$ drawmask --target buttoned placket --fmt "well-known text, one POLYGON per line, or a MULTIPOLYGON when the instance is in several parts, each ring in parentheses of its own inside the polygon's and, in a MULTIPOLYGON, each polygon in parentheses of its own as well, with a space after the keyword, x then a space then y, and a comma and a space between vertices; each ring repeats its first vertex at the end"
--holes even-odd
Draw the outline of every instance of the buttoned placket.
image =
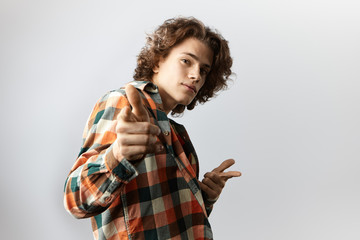
POLYGON ((151 95, 151 99, 152 99, 156 105, 156 110, 150 109, 154 119, 154 123, 161 129, 161 133, 159 137, 162 143, 165 139, 166 146, 163 146, 166 148, 166 152, 171 155, 174 160, 178 166, 179 170, 181 171, 183 175, 185 180, 189 186, 189 188, 194 195, 198 202, 202 208, 204 213, 206 214, 206 210, 202 200, 201 193, 200 195, 201 190, 195 185, 191 183, 191 179, 195 176, 193 176, 188 172, 184 164, 181 159, 176 157, 172 144, 171 126, 169 120, 166 113, 164 112, 161 97, 159 93, 155 85, 152 84, 152 86, 155 86, 150 89, 153 91, 147 92, 151 95))

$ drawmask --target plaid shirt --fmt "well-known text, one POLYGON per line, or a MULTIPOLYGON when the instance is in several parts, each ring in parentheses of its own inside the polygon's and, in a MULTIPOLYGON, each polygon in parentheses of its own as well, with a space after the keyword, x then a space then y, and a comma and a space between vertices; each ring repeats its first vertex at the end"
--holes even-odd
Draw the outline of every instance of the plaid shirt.
POLYGON ((198 160, 194 148, 184 127, 167 118, 166 112, 161 111, 162 102, 156 86, 150 82, 135 81, 131 83, 139 90, 150 117, 152 123, 160 127, 162 131, 157 141, 163 142, 164 148, 162 152, 154 154, 147 154, 143 160, 137 161, 129 161, 124 158, 119 161, 115 159, 112 150, 112 145, 116 138, 116 120, 122 108, 129 105, 124 88, 109 92, 97 102, 87 122, 83 136, 83 145, 77 160, 71 170, 65 184, 64 205, 68 212, 77 218, 91 217, 94 239, 212 239, 212 233, 208 218, 212 208, 211 202, 207 202, 200 189, 198 182, 199 169, 198 160))

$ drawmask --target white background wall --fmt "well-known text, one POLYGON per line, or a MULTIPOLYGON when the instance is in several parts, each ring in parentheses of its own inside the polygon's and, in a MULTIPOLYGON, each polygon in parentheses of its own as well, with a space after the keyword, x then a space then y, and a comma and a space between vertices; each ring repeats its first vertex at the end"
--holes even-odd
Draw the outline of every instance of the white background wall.
POLYGON ((131 80, 137 56, 145 41, 145 36, 166 19, 179 15, 197 17, 208 25, 217 28, 230 43, 234 64, 233 70, 238 74, 230 88, 212 101, 185 114, 179 121, 186 125, 201 160, 201 173, 211 170, 226 158, 235 158, 237 162, 234 168, 242 171, 243 177, 229 181, 210 218, 216 239, 277 240, 319 240, 360 239, 360 107, 360 27, 360 3, 356 0, 294 0, 192 1, 154 1, 32 0, 1 0, 0 5, 0 92, 1 116, 0 231, 1 239, 92 239, 90 220, 74 220, 63 208, 63 184, 80 148, 82 131, 86 120, 94 104, 106 91, 117 88, 131 80))

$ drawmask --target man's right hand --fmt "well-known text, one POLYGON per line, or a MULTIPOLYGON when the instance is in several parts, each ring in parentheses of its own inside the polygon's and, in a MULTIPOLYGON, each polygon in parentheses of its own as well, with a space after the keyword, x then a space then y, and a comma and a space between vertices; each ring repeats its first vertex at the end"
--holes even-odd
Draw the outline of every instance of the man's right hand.
POLYGON ((130 161, 134 160, 138 160, 144 157, 148 153, 158 152, 163 150, 163 145, 159 142, 157 142, 157 137, 161 132, 160 128, 150 122, 150 118, 146 109, 142 103, 141 96, 134 86, 128 84, 125 89, 128 100, 132 107, 132 111, 128 106, 123 108, 120 112, 117 122, 116 128, 117 138, 113 147, 113 153, 119 162, 123 157, 130 161))

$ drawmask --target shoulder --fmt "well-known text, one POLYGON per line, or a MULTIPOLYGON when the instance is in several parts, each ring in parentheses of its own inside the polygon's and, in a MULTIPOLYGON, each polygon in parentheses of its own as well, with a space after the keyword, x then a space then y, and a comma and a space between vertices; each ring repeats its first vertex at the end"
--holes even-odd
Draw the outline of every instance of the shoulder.
POLYGON ((130 106, 130 105, 126 95, 125 88, 126 85, 129 84, 133 85, 139 92, 143 100, 143 104, 147 107, 155 106, 154 99, 156 100, 156 96, 158 91, 155 85, 148 81, 132 81, 119 88, 114 90, 109 91, 99 98, 95 105, 91 114, 90 119, 91 120, 96 123, 100 118, 106 117, 106 119, 114 119, 123 107, 130 106))
POLYGON ((129 82, 123 86, 117 89, 109 91, 106 93, 97 101, 97 105, 101 105, 105 107, 121 107, 123 104, 128 105, 125 89, 125 85, 130 84, 136 87, 143 97, 143 92, 148 91, 154 88, 152 83, 151 82, 143 81, 132 81, 130 82, 129 82))

